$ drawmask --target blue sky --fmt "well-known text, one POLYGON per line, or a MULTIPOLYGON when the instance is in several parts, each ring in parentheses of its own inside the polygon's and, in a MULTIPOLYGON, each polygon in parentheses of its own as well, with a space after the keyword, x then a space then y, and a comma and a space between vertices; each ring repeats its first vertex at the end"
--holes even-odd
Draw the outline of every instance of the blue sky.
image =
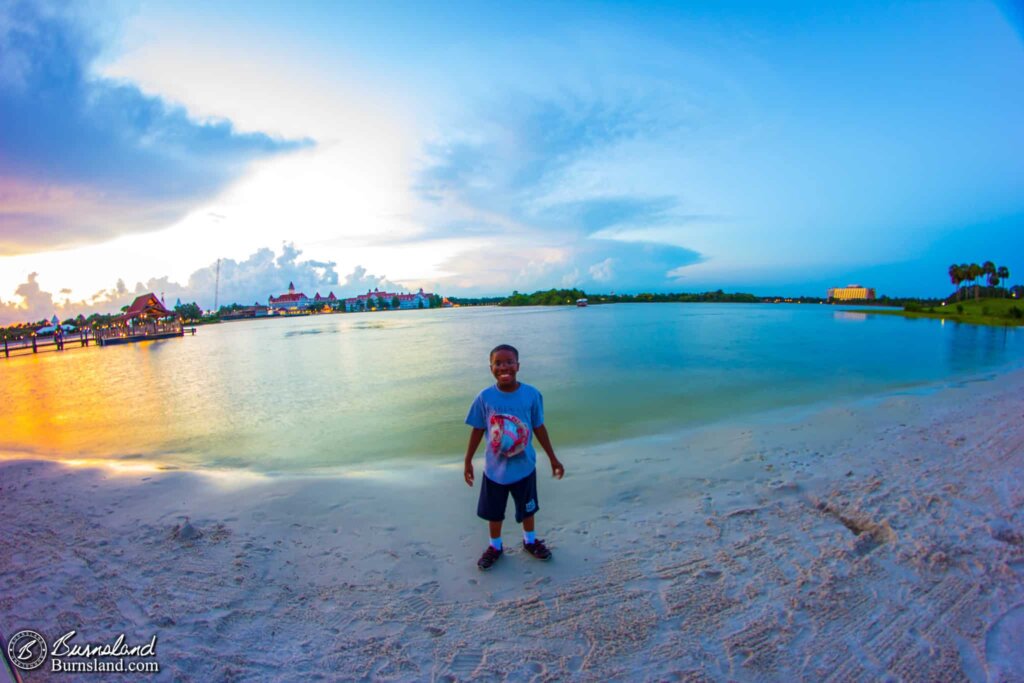
POLYGON ((494 294, 570 285, 594 291, 689 291, 719 288, 767 293, 822 295, 826 287, 859 281, 892 295, 937 295, 946 292, 948 263, 991 259, 1024 276, 1024 48, 1019 7, 981 2, 832 3, 519 3, 498 8, 482 3, 91 3, 81 6, 17 2, 0 11, 0 197, 0 317, 28 314, 27 285, 35 308, 100 308, 138 289, 158 286, 209 306, 208 268, 220 257, 238 265, 229 290, 241 300, 264 300, 294 278, 301 289, 345 290, 373 281, 458 294, 494 294))

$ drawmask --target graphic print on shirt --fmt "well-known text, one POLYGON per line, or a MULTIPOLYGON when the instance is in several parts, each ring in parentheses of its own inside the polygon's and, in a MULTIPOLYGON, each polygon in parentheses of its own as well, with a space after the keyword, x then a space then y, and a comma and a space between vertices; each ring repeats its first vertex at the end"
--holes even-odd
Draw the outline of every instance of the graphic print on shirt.
POLYGON ((519 455, 525 450, 529 437, 529 430, 520 419, 512 415, 496 413, 489 418, 489 447, 491 451, 500 457, 506 457, 510 458, 519 455))

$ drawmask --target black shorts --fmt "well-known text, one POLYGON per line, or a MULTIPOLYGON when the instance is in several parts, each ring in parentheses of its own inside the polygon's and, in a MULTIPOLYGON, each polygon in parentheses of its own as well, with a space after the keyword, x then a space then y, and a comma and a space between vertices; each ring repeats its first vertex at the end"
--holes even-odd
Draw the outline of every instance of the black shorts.
POLYGON ((516 482, 507 485, 497 483, 491 480, 484 473, 480 494, 477 513, 479 517, 489 521, 504 521, 508 497, 511 492, 515 505, 515 518, 517 523, 521 523, 525 518, 534 515, 539 509, 537 498, 536 469, 530 475, 516 482))

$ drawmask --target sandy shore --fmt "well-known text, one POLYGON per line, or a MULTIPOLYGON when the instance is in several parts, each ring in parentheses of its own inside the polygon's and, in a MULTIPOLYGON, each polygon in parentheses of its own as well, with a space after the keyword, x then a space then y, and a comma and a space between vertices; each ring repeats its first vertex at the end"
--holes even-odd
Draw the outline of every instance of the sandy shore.
MULTIPOLYGON (((557 483, 541 468, 539 530, 556 555, 544 564, 516 550, 519 528, 506 526, 507 555, 487 574, 474 567, 487 533, 474 515, 477 492, 461 482, 461 467, 408 466, 307 477, 266 477, 175 472, 126 472, 17 459, 0 463, 0 631, 34 628, 53 638, 73 629, 92 643, 122 634, 136 644, 158 635, 159 680, 556 680, 1024 681, 1024 372, 1015 371, 970 382, 811 410, 781 412, 676 434, 559 453, 569 473, 557 483)), ((25 675, 26 680, 98 680, 95 674, 47 674, 45 668, 25 675)))

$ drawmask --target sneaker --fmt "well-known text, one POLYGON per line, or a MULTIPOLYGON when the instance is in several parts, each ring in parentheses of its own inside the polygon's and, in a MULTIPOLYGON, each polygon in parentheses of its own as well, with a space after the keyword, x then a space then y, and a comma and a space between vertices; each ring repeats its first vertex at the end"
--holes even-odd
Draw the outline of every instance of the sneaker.
POLYGON ((501 557, 503 551, 497 549, 490 545, 488 545, 486 549, 478 561, 477 565, 480 570, 485 571, 491 568, 496 561, 501 557))
POLYGON ((534 543, 529 544, 524 541, 523 546, 526 552, 527 552, 535 558, 542 560, 548 560, 552 557, 552 553, 544 544, 543 540, 537 538, 534 543))

